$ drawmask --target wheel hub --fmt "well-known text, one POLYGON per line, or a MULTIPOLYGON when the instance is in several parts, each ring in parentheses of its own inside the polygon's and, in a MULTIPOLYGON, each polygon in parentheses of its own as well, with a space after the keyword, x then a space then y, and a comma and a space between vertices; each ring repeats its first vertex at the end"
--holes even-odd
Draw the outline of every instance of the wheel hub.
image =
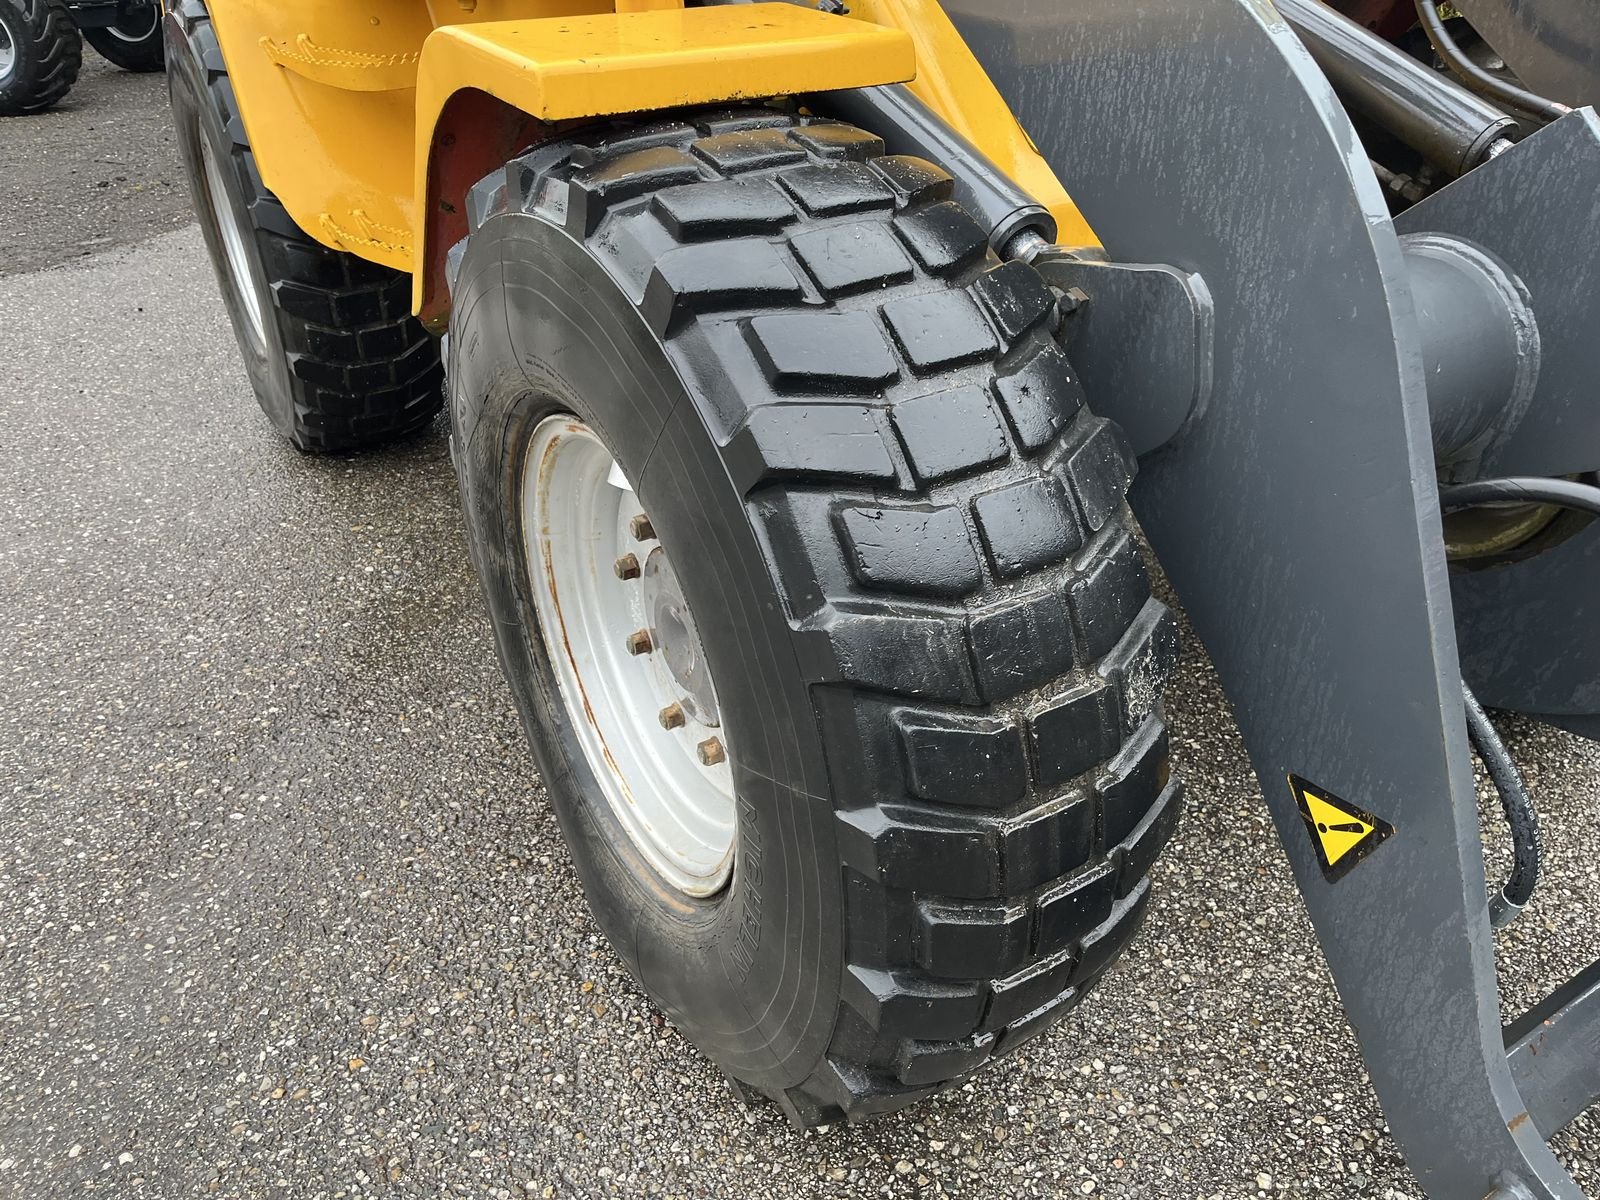
POLYGON ((697 625, 669 556, 633 489, 594 430, 571 416, 557 415, 540 422, 530 441, 522 479, 523 541, 541 630, 568 717, 612 813, 650 865, 667 883, 688 896, 705 898, 725 888, 732 871, 736 828, 732 774, 720 724, 720 709, 697 625))
POLYGON ((707 727, 720 726, 720 714, 698 630, 676 575, 664 550, 658 546, 651 550, 642 572, 641 591, 658 662, 666 669, 665 692, 673 693, 672 700, 681 704, 687 713, 707 727))

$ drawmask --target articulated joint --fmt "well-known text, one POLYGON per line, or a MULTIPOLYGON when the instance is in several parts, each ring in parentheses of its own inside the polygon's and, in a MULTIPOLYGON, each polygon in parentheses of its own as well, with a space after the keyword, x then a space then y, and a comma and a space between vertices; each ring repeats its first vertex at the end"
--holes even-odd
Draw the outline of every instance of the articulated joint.
POLYGON ((1481 458, 1491 444, 1509 434, 1530 406, 1539 374, 1540 344, 1538 328, 1525 286, 1497 257, 1471 241, 1441 234, 1419 233, 1400 237, 1413 295, 1417 342, 1423 359, 1436 461, 1442 466, 1464 465, 1481 458))

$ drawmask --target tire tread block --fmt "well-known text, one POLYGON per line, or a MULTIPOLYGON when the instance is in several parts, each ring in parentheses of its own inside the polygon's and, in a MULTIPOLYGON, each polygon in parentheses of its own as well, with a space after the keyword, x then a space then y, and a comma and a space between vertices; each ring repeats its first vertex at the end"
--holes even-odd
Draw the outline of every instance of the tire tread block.
POLYGON ((970 636, 976 676, 985 699, 995 704, 1047 684, 1073 671, 1075 657, 1070 611, 1064 597, 1054 590, 1011 598, 990 609, 974 612, 970 619, 970 636))
POLYGON ((911 711, 899 713, 896 724, 907 766, 907 777, 911 795, 935 804, 970 805, 993 809, 1012 807, 1025 797, 1028 784, 1024 744, 1015 722, 1005 717, 957 718, 911 711))
POLYGON ((812 123, 790 131, 789 138, 821 159, 844 159, 861 162, 881 156, 885 148, 883 138, 850 125, 825 121, 812 123))
POLYGON ((780 186, 812 217, 830 217, 879 209, 892 209, 895 203, 895 192, 865 164, 847 162, 830 166, 810 165, 787 170, 777 177, 780 186))
POLYGON ((1049 445, 1063 435, 1083 405, 1082 391, 1059 349, 1050 344, 1036 354, 1020 370, 997 379, 995 387, 1003 408, 1020 443, 1029 451, 1037 451, 1049 445))
POLYGON ((1031 948, 1032 915, 1028 906, 1001 902, 985 905, 958 905, 923 900, 917 908, 917 941, 920 967, 933 976, 956 980, 1009 975, 1021 967, 1031 948))
POLYGON ((761 315, 751 319, 746 327, 752 347, 771 387, 782 394, 874 394, 898 377, 899 364, 870 315, 862 312, 820 312, 761 315))
POLYGON ((974 516, 992 569, 998 578, 1010 579, 1060 562, 1079 548, 1083 538, 1053 481, 1040 478, 1026 478, 978 496, 973 503, 974 516))
POLYGON ((970 297, 960 292, 932 292, 908 296, 886 303, 882 310, 886 325, 914 371, 924 375, 987 360, 997 352, 998 346, 993 332, 970 297))
POLYGON ((1120 720, 1114 691, 1102 685, 1082 683, 1061 694, 1030 718, 1030 730, 1037 783, 1044 789, 1058 788, 1087 773, 1116 754, 1121 744, 1120 720))
POLYGON ((642 305, 643 316, 658 334, 668 334, 690 316, 727 308, 774 307, 799 301, 803 292, 789 264, 769 242, 755 238, 679 247, 666 253, 657 262, 646 289, 642 305))
POLYGON ((791 238, 790 245, 799 261, 826 297, 839 297, 882 288, 909 280, 913 274, 913 266, 903 249, 881 223, 858 222, 846 225, 835 225, 799 234, 791 238))
POLYGON ((894 231, 923 268, 936 277, 950 276, 967 270, 984 260, 988 253, 987 237, 980 225, 960 206, 953 202, 944 202, 911 210, 900 215, 893 222, 894 231))
POLYGON ((979 276, 972 289, 1008 348, 1036 329, 1052 330, 1057 309, 1054 295, 1035 270, 1014 259, 994 267, 979 276))
POLYGON ((981 567, 961 511, 953 506, 928 505, 916 507, 849 507, 837 514, 841 540, 848 550, 852 573, 865 588, 942 598, 957 598, 975 591, 983 584, 981 567))
POLYGON ((716 180, 674 188, 654 194, 651 208, 673 236, 680 241, 697 241, 774 233, 795 222, 799 217, 791 203, 767 180, 716 180))
POLYGON ((793 143, 784 128, 758 127, 757 128, 728 130, 700 138, 691 147, 693 154, 707 162, 720 173, 730 175, 804 161, 808 156, 804 147, 793 143))
POLYGON ((914 474, 925 483, 971 472, 999 462, 1009 456, 1010 448, 1005 433, 984 389, 971 384, 900 401, 893 407, 893 423, 914 474))
POLYGON ((745 490, 772 479, 800 477, 813 481, 836 479, 872 484, 893 484, 897 470, 872 406, 830 402, 762 405, 752 411, 744 427, 730 443, 727 456, 745 490))

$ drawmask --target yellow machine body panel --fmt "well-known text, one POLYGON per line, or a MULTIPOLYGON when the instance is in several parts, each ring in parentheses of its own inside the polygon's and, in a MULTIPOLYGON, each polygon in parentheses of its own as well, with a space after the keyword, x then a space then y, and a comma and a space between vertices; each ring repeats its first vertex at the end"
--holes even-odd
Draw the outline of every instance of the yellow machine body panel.
MULTIPOLYGON (((426 246, 430 192, 439 190, 440 159, 457 143, 444 118, 457 99, 482 100, 544 126, 599 116, 904 82, 1052 212, 1064 244, 1096 245, 1094 235, 935 0, 856 0, 849 18, 783 3, 685 8, 675 0, 215 0, 212 16, 259 173, 304 230, 329 246, 415 275, 418 311, 436 291, 440 254, 426 246)), ((432 203, 452 213, 459 196, 435 195, 432 203)))

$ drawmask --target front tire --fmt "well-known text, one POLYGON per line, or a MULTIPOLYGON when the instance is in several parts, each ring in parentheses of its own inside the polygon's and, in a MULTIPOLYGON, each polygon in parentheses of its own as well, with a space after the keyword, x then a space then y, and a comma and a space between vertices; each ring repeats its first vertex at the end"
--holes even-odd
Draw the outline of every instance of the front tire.
MULTIPOLYGON (((1176 654, 1172 620, 1150 591, 1123 498, 1133 466, 1114 427, 1090 414, 1054 340, 1055 299, 1029 267, 997 261, 978 226, 950 198, 951 178, 924 160, 885 156, 880 139, 847 126, 761 109, 590 131, 534 150, 479 183, 468 200, 472 234, 451 253, 453 308, 449 355, 453 459, 503 664, 596 919, 643 989, 741 1089, 770 1095, 798 1125, 855 1119, 907 1105, 1023 1044, 1078 1003, 1133 936, 1149 898, 1148 871, 1180 812, 1158 700, 1176 654), (551 619, 544 577, 564 574, 550 511, 527 505, 529 463, 563 422, 602 445, 650 537, 670 554, 715 687, 736 815, 731 879, 699 895, 658 869, 607 777, 625 771, 594 702, 622 684, 589 687, 580 668, 627 629, 576 636, 572 624, 603 620, 593 602, 551 619)), ((639 730, 640 745, 670 749, 654 730, 639 730)))
POLYGON ((86 28, 83 32, 84 39, 104 58, 121 68, 136 73, 157 72, 165 67, 165 54, 160 3, 156 0, 124 0, 119 4, 116 20, 110 25, 86 28))
POLYGON ((63 0, 0 0, 0 116, 21 115, 44 111, 67 95, 79 75, 82 59, 82 40, 63 0))

